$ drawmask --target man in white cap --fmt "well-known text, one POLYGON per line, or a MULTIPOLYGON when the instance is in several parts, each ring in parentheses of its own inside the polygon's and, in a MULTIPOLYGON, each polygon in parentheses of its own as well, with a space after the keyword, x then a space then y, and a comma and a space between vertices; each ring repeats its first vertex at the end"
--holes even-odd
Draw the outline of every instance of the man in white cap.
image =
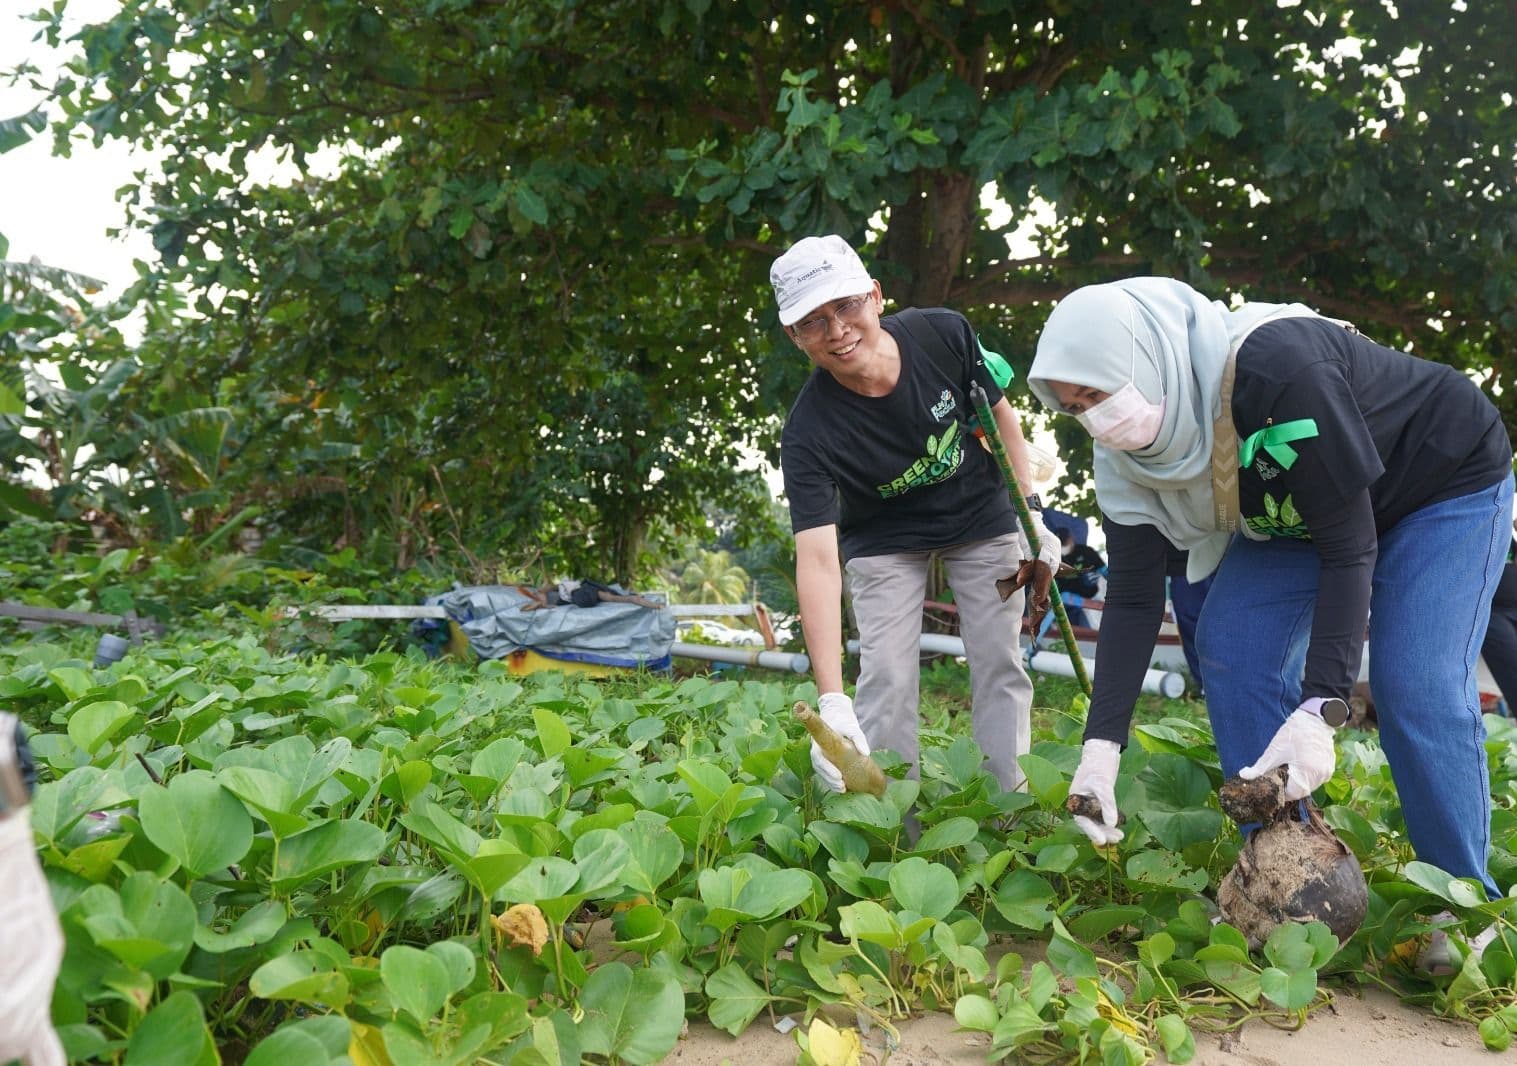
MULTIPOLYGON (((867 753, 873 748, 891 748, 915 767, 918 759, 919 639, 930 558, 942 560, 952 589, 971 671, 974 735, 1003 790, 1018 789, 1024 780, 1016 759, 1029 750, 1031 686, 1018 653, 1023 593, 1001 600, 995 581, 1015 574, 1019 560, 1031 558, 994 459, 972 437, 976 423, 968 387, 977 380, 985 390, 1019 483, 1028 485, 1025 443, 1017 417, 1001 390, 1011 371, 1000 356, 983 348, 965 317, 945 308, 883 315, 882 289, 844 238, 832 235, 801 239, 775 261, 770 274, 783 327, 816 367, 789 413, 782 435, 782 469, 797 550, 797 589, 804 638, 812 661, 821 718, 867 753), (840 653, 842 643, 840 545, 860 634, 861 666, 855 703, 844 692, 840 653)), ((1042 558, 1056 573, 1061 549, 1032 510, 1042 558)), ((829 788, 843 791, 842 777, 813 742, 812 765, 829 788)))

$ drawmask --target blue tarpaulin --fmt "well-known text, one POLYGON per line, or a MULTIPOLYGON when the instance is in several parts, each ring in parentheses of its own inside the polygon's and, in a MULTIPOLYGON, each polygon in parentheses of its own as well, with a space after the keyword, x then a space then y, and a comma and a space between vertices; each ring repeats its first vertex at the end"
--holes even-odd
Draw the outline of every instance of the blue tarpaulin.
MULTIPOLYGON (((555 658, 611 666, 668 669, 676 621, 671 611, 654 609, 631 603, 600 603, 591 607, 567 605, 525 611, 520 608, 532 601, 512 585, 460 586, 424 601, 442 607, 463 632, 475 653, 484 659, 499 659, 524 648, 555 658)), ((421 623, 422 628, 442 626, 440 622, 421 623)))

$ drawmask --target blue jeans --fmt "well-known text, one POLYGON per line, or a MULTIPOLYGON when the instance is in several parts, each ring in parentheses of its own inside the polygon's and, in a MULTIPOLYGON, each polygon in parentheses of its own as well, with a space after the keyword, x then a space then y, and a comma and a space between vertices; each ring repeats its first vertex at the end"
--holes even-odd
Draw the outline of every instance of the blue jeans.
POLYGON ((1209 577, 1192 584, 1182 574, 1169 578, 1170 599, 1187 666, 1197 687, 1204 691, 1204 685, 1200 670, 1199 658, 1196 650, 1196 634, 1200 616, 1213 579, 1209 577))
MULTIPOLYGON (((1490 794, 1475 668, 1511 535, 1513 482, 1510 477, 1486 490, 1423 507, 1381 535, 1373 578, 1370 623, 1370 684, 1376 706, 1381 741, 1400 797, 1408 835, 1418 858, 1454 875, 1481 880, 1492 899, 1500 895, 1486 868, 1490 839, 1490 794)), ((1237 535, 1220 565, 1201 614, 1198 643, 1208 708, 1224 774, 1230 777, 1261 754, 1284 719, 1298 706, 1318 582, 1319 560, 1312 544, 1283 538, 1255 542, 1237 535)))

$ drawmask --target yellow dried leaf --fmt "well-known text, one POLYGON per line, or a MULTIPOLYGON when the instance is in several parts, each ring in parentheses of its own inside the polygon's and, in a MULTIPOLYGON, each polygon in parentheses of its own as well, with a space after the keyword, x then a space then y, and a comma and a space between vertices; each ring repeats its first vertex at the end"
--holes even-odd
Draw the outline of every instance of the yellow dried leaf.
POLYGON ((354 1066, 393 1066, 384 1044, 380 1029, 350 1020, 351 1032, 348 1056, 354 1066))
POLYGON ((860 1066, 862 1051, 862 1041, 857 1029, 850 1027, 839 1030, 834 1028, 822 1017, 816 1016, 808 1029, 808 1053, 816 1066, 860 1066))
POLYGON ((1110 999, 1103 990, 1098 990, 1098 1013, 1109 1020, 1113 1027, 1126 1034, 1134 1036, 1138 1035, 1138 1026, 1124 1010, 1110 999))
POLYGON ((540 954, 548 938, 548 928, 543 914, 536 905, 523 903, 512 906, 504 914, 491 917, 491 922, 496 931, 512 945, 530 947, 535 955, 540 954))
POLYGON ((1413 967, 1417 958, 1429 939, 1425 936, 1419 936, 1397 943, 1387 955, 1387 959, 1409 968, 1413 967))

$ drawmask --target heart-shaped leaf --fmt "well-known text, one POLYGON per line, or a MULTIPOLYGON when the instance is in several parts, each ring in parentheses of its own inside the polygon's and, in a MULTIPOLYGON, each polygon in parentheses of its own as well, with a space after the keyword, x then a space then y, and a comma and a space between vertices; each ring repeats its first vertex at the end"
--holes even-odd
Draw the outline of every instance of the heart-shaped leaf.
POLYGON ((157 848, 176 859, 192 876, 199 877, 223 870, 246 855, 252 843, 253 829, 251 817, 240 802, 207 772, 195 770, 172 777, 165 788, 150 784, 139 795, 139 817, 144 833, 157 848))

